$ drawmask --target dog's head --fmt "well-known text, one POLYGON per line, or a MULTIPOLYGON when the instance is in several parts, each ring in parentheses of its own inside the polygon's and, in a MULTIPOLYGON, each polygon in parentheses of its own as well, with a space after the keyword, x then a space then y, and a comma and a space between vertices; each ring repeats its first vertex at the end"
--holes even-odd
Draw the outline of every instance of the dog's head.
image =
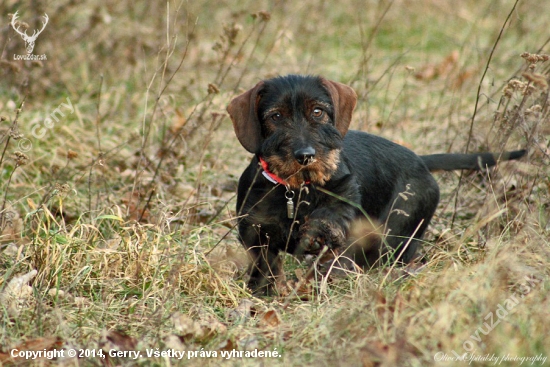
POLYGON ((296 188, 306 181, 323 185, 337 169, 343 138, 348 129, 357 98, 353 89, 343 84, 327 80, 321 77, 289 75, 260 82, 253 88, 232 100, 227 109, 231 117, 237 137, 244 148, 250 152, 256 154, 266 161, 270 171, 284 180, 292 187, 296 188))

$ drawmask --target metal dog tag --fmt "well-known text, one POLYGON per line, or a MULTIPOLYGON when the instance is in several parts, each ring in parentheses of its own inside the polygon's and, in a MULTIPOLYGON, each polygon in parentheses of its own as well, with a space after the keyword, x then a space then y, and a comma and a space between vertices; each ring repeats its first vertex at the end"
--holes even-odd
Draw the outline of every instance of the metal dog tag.
POLYGON ((287 199, 287 204, 286 202, 287 208, 287 216, 289 219, 293 219, 294 217, 294 213, 295 209, 293 200, 294 194, 295 193, 291 190, 287 188, 287 190, 285 194, 285 198, 287 199))

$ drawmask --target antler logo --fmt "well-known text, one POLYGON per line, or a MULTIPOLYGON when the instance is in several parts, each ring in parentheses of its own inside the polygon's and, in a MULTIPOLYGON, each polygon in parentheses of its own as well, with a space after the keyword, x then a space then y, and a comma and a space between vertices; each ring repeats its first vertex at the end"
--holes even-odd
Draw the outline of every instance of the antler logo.
POLYGON ((39 31, 34 30, 32 36, 27 35, 26 30, 22 33, 19 29, 22 24, 16 25, 16 22, 18 11, 16 11, 12 18, 11 24, 14 30, 22 37, 25 42, 25 47, 28 54, 32 53, 34 48, 36 39, 45 28, 47 24, 49 19, 46 13, 44 16, 45 21, 43 23, 42 29, 39 31))

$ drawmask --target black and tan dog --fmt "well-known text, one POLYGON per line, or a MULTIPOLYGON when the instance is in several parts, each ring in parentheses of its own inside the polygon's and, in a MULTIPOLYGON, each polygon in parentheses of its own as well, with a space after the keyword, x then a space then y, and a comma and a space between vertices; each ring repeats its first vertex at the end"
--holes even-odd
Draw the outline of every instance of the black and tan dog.
MULTIPOLYGON (((295 254, 318 254, 324 246, 339 254, 345 266, 369 267, 381 261, 398 261, 406 263, 413 259, 420 240, 439 202, 439 187, 429 171, 466 169, 476 170, 497 164, 493 153, 471 154, 443 154, 419 156, 406 148, 380 137, 358 131, 348 130, 356 103, 356 94, 351 87, 319 77, 290 75, 260 82, 255 87, 232 100, 228 107, 237 137, 244 148, 255 155, 241 177, 238 188, 237 211, 241 217, 238 227, 240 239, 253 259, 249 272, 249 287, 258 294, 264 294, 271 289, 273 278, 282 271, 278 252, 283 251, 295 254), (366 217, 373 223, 378 223, 385 228, 383 236, 366 236, 367 242, 349 235, 353 221, 366 217)), ((499 155, 501 160, 518 159, 526 151, 516 151, 499 155)))

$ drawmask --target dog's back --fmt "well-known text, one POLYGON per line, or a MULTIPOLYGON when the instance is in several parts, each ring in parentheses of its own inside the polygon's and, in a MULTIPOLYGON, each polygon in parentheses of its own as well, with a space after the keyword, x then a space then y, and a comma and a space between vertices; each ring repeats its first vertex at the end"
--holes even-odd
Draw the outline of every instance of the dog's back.
MULTIPOLYGON (((360 187, 362 201, 361 205, 369 215, 379 218, 387 208, 387 203, 400 192, 405 191, 407 184, 412 184, 416 187, 428 189, 438 187, 427 168, 414 152, 402 146, 381 137, 360 131, 349 130, 344 139, 344 147, 342 153, 343 158, 357 177, 360 187)), ((435 192, 430 194, 435 196, 435 192)))

